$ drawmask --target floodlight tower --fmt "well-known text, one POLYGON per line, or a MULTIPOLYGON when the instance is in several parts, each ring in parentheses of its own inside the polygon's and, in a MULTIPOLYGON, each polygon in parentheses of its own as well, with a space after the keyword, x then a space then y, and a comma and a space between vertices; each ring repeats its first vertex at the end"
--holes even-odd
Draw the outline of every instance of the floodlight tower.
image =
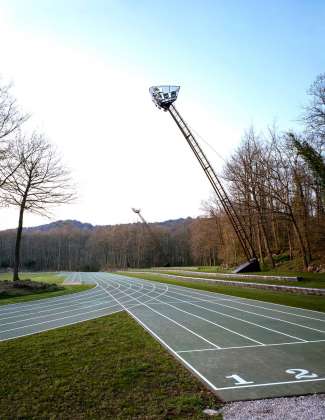
POLYGON ((142 222, 146 227, 149 233, 153 239, 157 247, 161 253, 163 257, 164 263, 164 267, 170 267, 170 265, 168 261, 168 258, 165 252, 164 251, 162 246, 156 234, 151 228, 150 226, 144 218, 141 213, 141 211, 140 209, 132 208, 132 211, 137 214, 142 222))
POLYGON ((149 90, 154 104, 160 109, 162 109, 170 114, 182 133, 210 182, 232 225, 247 259, 245 263, 236 268, 235 272, 245 272, 260 271, 259 263, 254 248, 241 220, 238 215, 223 186, 198 142, 191 131, 189 127, 173 104, 177 99, 180 88, 179 86, 165 86, 152 86, 149 90))

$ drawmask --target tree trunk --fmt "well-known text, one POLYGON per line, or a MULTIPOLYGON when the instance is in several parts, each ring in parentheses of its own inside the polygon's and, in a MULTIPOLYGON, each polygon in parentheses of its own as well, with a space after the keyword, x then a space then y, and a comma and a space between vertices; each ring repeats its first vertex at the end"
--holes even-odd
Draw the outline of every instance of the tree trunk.
POLYGON ((23 221, 24 210, 25 210, 26 197, 24 197, 20 207, 19 217, 19 221, 18 226, 16 238, 15 251, 14 267, 13 276, 13 281, 18 281, 19 279, 19 275, 20 255, 20 248, 22 235, 23 221))
MULTIPOLYGON (((262 210, 260 206, 255 192, 253 192, 253 198, 258 215, 259 222, 258 226, 259 232, 259 248, 262 249, 261 242, 261 234, 262 234, 266 251, 268 256, 269 261, 273 269, 275 265, 270 247, 268 238, 265 227, 265 221, 263 215, 262 210)), ((261 258, 262 264, 264 264, 262 256, 261 258)), ((261 255, 261 250, 260 253, 261 255)))
POLYGON ((258 246, 260 257, 260 261, 263 267, 264 264, 264 261, 262 248, 261 233, 260 224, 258 221, 257 226, 257 238, 258 246))
POLYGON ((298 240, 298 242, 302 256, 303 260, 304 269, 307 269, 308 267, 308 262, 307 253, 302 236, 298 226, 296 222, 293 217, 293 219, 292 221, 298 240))

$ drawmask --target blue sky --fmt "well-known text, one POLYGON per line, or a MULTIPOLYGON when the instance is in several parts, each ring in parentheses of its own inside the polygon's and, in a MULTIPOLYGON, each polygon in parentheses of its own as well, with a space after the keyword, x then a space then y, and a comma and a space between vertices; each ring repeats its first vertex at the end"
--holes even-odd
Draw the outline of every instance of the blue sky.
POLYGON ((97 50, 101 54, 108 55, 121 64, 146 74, 161 75, 162 79, 175 80, 187 87, 200 92, 198 96, 236 113, 243 112, 258 123, 278 118, 283 122, 295 120, 299 108, 305 101, 305 91, 316 75, 325 69, 324 43, 325 37, 325 3, 321 1, 274 1, 270 2, 252 1, 106 1, 83 1, 79 0, 61 1, 38 0, 16 1, 7 2, 15 17, 17 25, 26 30, 36 30, 41 36, 44 31, 65 42, 97 50))
MULTIPOLYGON (((130 146, 132 156, 123 155, 128 170, 120 180, 122 189, 128 186, 127 178, 138 171, 137 196, 142 203, 131 203, 136 207, 144 205, 151 219, 158 220, 166 218, 200 214, 200 201, 208 198, 210 190, 201 173, 190 170, 195 163, 190 155, 184 155, 184 176, 179 182, 187 192, 181 200, 184 206, 171 204, 178 201, 179 187, 173 187, 175 177, 179 175, 178 168, 173 172, 173 154, 182 154, 185 147, 179 134, 164 117, 146 109, 147 89, 151 84, 176 83, 181 85, 179 108, 187 119, 223 156, 227 156, 239 144, 241 133, 253 123, 259 131, 275 122, 282 129, 299 128, 298 117, 307 100, 306 91, 317 75, 325 70, 324 42, 325 38, 325 1, 201 1, 98 1, 0 0, 0 24, 5 21, 8 38, 8 60, 3 60, 0 72, 3 77, 14 80, 18 99, 34 114, 34 119, 60 147, 75 171, 82 190, 81 202, 70 210, 65 208, 56 215, 69 218, 71 212, 80 218, 95 223, 128 222, 128 211, 111 206, 110 217, 84 204, 94 200, 84 188, 85 180, 77 174, 83 172, 76 161, 83 162, 82 157, 74 156, 62 133, 69 130, 69 121, 62 122, 61 131, 53 121, 52 107, 55 102, 55 90, 46 98, 42 92, 46 86, 57 80, 67 101, 71 103, 71 124, 75 124, 78 116, 73 114, 83 96, 95 83, 97 95, 89 94, 88 102, 107 104, 108 115, 134 126, 133 132, 124 130, 123 136, 117 126, 109 129, 103 125, 100 132, 107 130, 107 136, 118 138, 122 149, 118 150, 113 143, 105 152, 115 155, 115 161, 130 146), (159 124, 162 137, 155 139, 158 148, 167 136, 166 149, 159 149, 162 159, 155 161, 149 151, 153 151, 152 124, 159 124), (172 199, 168 206, 152 204, 160 200, 154 189, 165 191, 166 181, 172 199), (155 188, 147 185, 148 175, 144 168, 149 165, 150 172, 155 171, 155 188), (137 166, 132 164, 137 149, 137 166), (171 168, 166 175, 166 161, 171 168), (28 60, 27 50, 32 59, 28 60), (109 70, 105 78, 105 68, 109 70), (118 106, 111 105, 121 101, 118 106)), ((90 127, 99 123, 95 112, 89 115, 90 127)), ((128 208, 129 203, 120 197, 122 209, 128 208)), ((34 218, 29 221, 33 225, 41 220, 34 218)), ((107 176, 115 178, 107 167, 107 176)), ((80 130, 78 145, 84 134, 80 130)))

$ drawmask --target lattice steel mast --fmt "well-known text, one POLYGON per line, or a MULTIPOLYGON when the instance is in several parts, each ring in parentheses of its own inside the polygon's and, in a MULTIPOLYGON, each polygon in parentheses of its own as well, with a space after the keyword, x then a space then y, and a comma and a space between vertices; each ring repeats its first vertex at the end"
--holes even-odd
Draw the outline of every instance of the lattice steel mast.
POLYGON ((188 126, 176 108, 173 103, 177 98, 180 86, 154 86, 149 89, 153 101, 158 108, 168 111, 179 128, 200 164, 211 184, 233 227, 244 252, 248 262, 242 266, 238 267, 237 272, 242 271, 259 271, 260 268, 254 248, 241 220, 238 215, 223 186, 205 154, 188 126))
POLYGON ((162 246, 156 234, 151 228, 150 226, 142 215, 140 209, 132 208, 132 211, 137 214, 142 222, 146 227, 149 233, 153 239, 156 245, 163 257, 164 261, 164 267, 168 267, 170 266, 167 255, 166 254, 164 251, 162 246))

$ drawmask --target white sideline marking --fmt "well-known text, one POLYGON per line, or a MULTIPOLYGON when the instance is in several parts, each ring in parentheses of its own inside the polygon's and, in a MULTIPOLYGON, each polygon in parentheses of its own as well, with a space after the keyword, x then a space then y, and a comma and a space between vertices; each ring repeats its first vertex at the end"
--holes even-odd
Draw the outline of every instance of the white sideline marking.
MULTIPOLYGON (((203 375, 184 359, 180 356, 162 339, 156 334, 145 324, 126 308, 124 308, 129 314, 131 316, 141 325, 154 337, 173 354, 174 354, 176 358, 180 359, 184 365, 185 365, 191 370, 206 383, 207 383, 208 386, 214 390, 217 390, 216 386, 211 382, 203 375)), ((111 293, 107 291, 107 293, 109 293, 110 294, 111 293)), ((124 305, 119 304, 122 306, 124 305)), ((112 295, 111 296, 114 298, 112 295)), ((116 301, 119 303, 117 300, 116 301)))
POLYGON ((243 388, 259 387, 268 386, 278 385, 289 384, 295 384, 299 383, 300 384, 305 382, 309 382, 324 381, 325 379, 325 378, 318 378, 314 379, 309 379, 292 381, 288 381, 276 382, 268 383, 256 384, 236 386, 228 387, 224 387, 216 388, 216 390, 225 390, 243 388))

